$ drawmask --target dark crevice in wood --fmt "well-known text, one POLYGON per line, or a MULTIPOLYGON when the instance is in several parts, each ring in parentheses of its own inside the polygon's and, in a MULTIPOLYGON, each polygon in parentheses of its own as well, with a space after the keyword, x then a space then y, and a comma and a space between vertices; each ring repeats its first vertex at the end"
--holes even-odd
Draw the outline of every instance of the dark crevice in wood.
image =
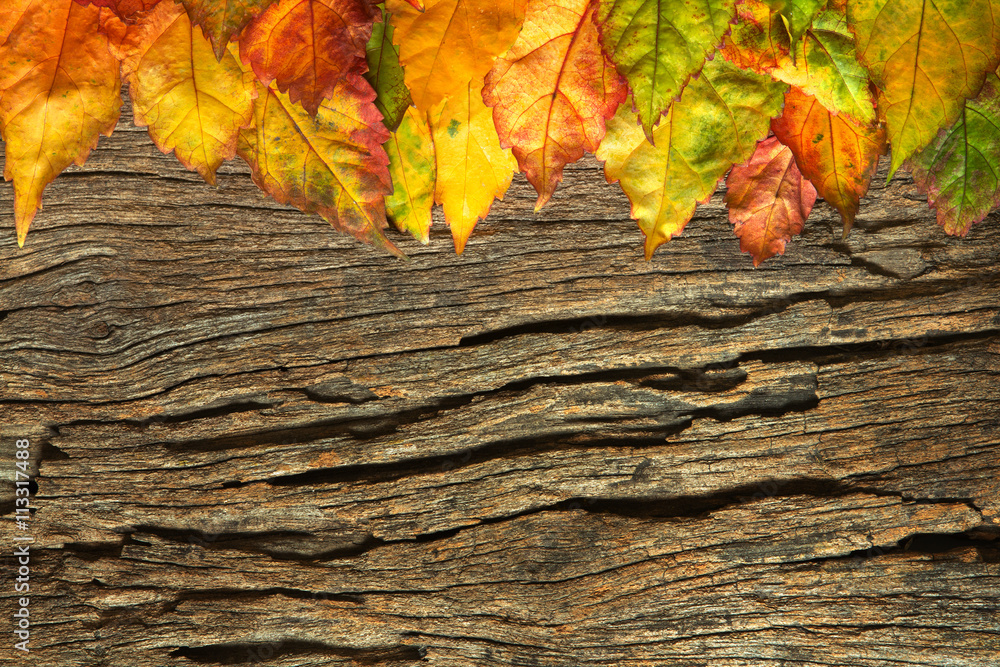
POLYGON ((267 555, 277 560, 312 561, 354 557, 384 543, 368 534, 359 535, 352 541, 349 535, 341 538, 342 545, 317 551, 303 548, 296 548, 297 542, 307 547, 309 541, 317 539, 315 533, 299 531, 223 531, 214 532, 160 527, 153 525, 136 525, 129 533, 131 540, 140 541, 143 534, 154 536, 177 543, 187 544, 210 550, 234 550, 267 555))
POLYGON ((985 563, 1000 563, 1000 537, 995 530, 988 534, 977 531, 965 531, 954 533, 916 533, 900 539, 894 544, 880 545, 874 544, 870 547, 854 550, 846 554, 813 558, 800 561, 789 561, 797 563, 821 563, 843 561, 851 561, 863 566, 865 562, 882 556, 906 553, 937 555, 941 560, 949 560, 948 555, 958 555, 952 552, 966 552, 970 547, 975 549, 979 560, 985 563))
POLYGON ((808 361, 821 366, 848 362, 868 358, 877 358, 919 353, 923 351, 936 351, 940 348, 957 343, 990 339, 1000 334, 1000 326, 993 328, 971 332, 956 333, 931 331, 922 337, 907 339, 885 339, 837 345, 793 347, 746 352, 736 359, 740 363, 753 360, 768 363, 778 363, 792 361, 808 361))
POLYGON ((284 656, 310 654, 344 658, 359 666, 380 664, 390 662, 396 663, 409 661, 415 663, 422 661, 425 652, 421 647, 401 645, 381 648, 367 648, 339 647, 317 642, 311 642, 295 640, 281 640, 270 642, 215 644, 191 647, 187 646, 180 647, 169 654, 173 658, 184 658, 192 663, 221 665, 258 664, 284 656))
POLYGON ((264 599, 273 596, 280 596, 288 598, 321 601, 329 601, 344 602, 356 605, 364 604, 364 596, 359 594, 337 592, 339 593, 316 592, 284 587, 273 587, 268 589, 251 590, 231 588, 202 589, 194 591, 180 591, 177 598, 169 603, 170 607, 167 611, 174 611, 178 605, 190 601, 213 601, 225 598, 241 603, 264 599))
POLYGON ((757 308, 743 313, 708 316, 692 311, 666 314, 630 315, 596 313, 584 318, 567 318, 539 321, 502 328, 462 337, 457 347, 472 347, 491 343, 514 336, 545 333, 575 333, 595 328, 634 331, 648 331, 666 328, 670 329, 690 326, 713 330, 737 328, 748 324, 761 317, 779 313, 796 303, 824 297, 826 291, 813 293, 798 293, 768 302, 757 308))
MULTIPOLYGON (((747 325, 760 318, 780 313, 797 304, 820 299, 832 308, 839 309, 851 304, 909 299, 948 293, 974 285, 1000 287, 1000 274, 992 271, 989 275, 963 280, 933 280, 916 283, 906 282, 877 290, 836 292, 832 290, 793 293, 780 298, 765 301, 746 312, 709 316, 694 312, 629 315, 602 313, 592 313, 585 317, 538 321, 501 328, 462 337, 458 347, 470 347, 488 344, 510 337, 528 334, 553 333, 574 333, 595 328, 632 331, 645 331, 691 326, 711 330, 736 328, 747 325)), ((714 304, 715 308, 739 309, 731 304, 714 304)))
MULTIPOLYGON (((689 425, 690 420, 684 420, 678 424, 663 429, 662 433, 645 437, 641 435, 627 438, 586 437, 581 434, 538 438, 534 437, 495 441, 484 446, 443 455, 376 464, 358 464, 333 468, 318 468, 307 472, 269 478, 265 480, 268 485, 281 486, 336 484, 389 481, 409 476, 447 471, 499 458, 513 458, 519 456, 563 450, 568 447, 585 448, 638 448, 663 445, 665 434, 677 433, 689 425)), ((646 433, 652 429, 642 428, 646 433)))

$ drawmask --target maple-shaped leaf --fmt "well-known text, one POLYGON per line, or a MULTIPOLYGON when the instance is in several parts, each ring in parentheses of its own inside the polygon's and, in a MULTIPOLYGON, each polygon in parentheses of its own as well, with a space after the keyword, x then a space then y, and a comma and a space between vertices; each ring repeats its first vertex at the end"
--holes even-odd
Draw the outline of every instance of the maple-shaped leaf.
POLYGON ((140 15, 154 8, 161 0, 75 0, 78 2, 85 5, 89 4, 98 7, 102 7, 110 9, 119 19, 127 23, 131 23, 140 15))
POLYGON ((816 99, 793 86, 785 95, 785 104, 781 117, 773 120, 770 126, 778 139, 789 148, 795 156, 798 168, 812 183, 824 199, 838 210, 842 218, 845 236, 853 225, 860 199, 867 191, 878 164, 879 156, 886 152, 885 128, 877 124, 858 124, 843 114, 834 116, 816 99))
POLYGON ((826 0, 764 0, 770 8, 781 16, 783 23, 793 43, 799 41, 805 32, 812 24, 815 17, 826 4, 826 0))
POLYGON ((311 114, 316 114, 322 100, 331 99, 340 81, 349 74, 364 74, 367 70, 367 48, 376 14, 368 0, 285 0, 271 6, 249 24, 240 37, 240 54, 243 61, 251 66, 258 79, 266 85, 275 80, 278 91, 287 92, 291 101, 300 103, 311 114))
POLYGON ((536 211, 547 202, 561 180, 564 166, 582 157, 586 151, 595 151, 605 133, 605 121, 612 116, 627 94, 626 84, 601 50, 590 0, 529 0, 524 25, 518 38, 507 53, 496 61, 485 82, 483 97, 486 104, 493 107, 493 116, 503 147, 511 147, 521 169, 538 192, 536 211))
POLYGON ((627 81, 633 93, 633 100, 647 138, 652 136, 652 129, 674 99, 678 97, 690 77, 701 70, 707 56, 720 45, 735 15, 735 0, 598 0, 597 18, 604 50, 627 81))
POLYGON ((609 122, 606 136, 597 152, 597 157, 605 162, 605 175, 609 182, 618 181, 632 204, 632 215, 646 236, 645 255, 648 260, 657 247, 682 231, 694 213, 696 204, 710 197, 720 180, 734 163, 745 161, 753 154, 757 141, 767 135, 770 118, 780 112, 785 86, 767 77, 743 70, 720 57, 707 63, 701 75, 686 86, 680 100, 672 105, 664 119, 654 132, 655 146, 649 143, 626 102, 609 122))
POLYGON ((193 24, 201 26, 212 45, 217 59, 221 59, 231 39, 242 32, 252 20, 277 0, 180 0, 185 7, 193 24))
POLYGON ((733 167, 726 181, 727 189, 725 200, 736 235, 740 238, 741 251, 752 254, 755 267, 768 258, 784 252, 785 244, 795 235, 800 233, 817 197, 816 189, 800 172, 791 151, 773 136, 759 142, 753 155, 744 163, 733 167))
POLYGON ((198 172, 208 183, 215 184, 215 172, 223 161, 235 157, 238 132, 252 122, 253 75, 242 70, 236 58, 227 52, 221 60, 216 60, 211 46, 200 28, 193 27, 183 7, 170 0, 163 0, 153 11, 141 17, 118 37, 111 39, 111 50, 122 62, 122 74, 128 83, 134 111, 134 121, 137 126, 149 126, 150 136, 159 149, 166 153, 173 151, 184 166, 198 172))
POLYGON ((431 128, 436 157, 435 201, 443 206, 445 219, 451 230, 457 254, 461 253, 478 219, 486 216, 495 198, 503 199, 518 165, 510 151, 501 147, 493 119, 492 110, 483 103, 481 92, 482 80, 470 82, 431 113, 431 128))
POLYGON ((519 33, 524 17, 526 0, 428 0, 422 13, 402 0, 387 0, 387 7, 392 13, 391 21, 395 27, 394 41, 400 48, 400 60, 405 70, 405 80, 417 108, 426 112, 450 95, 460 93, 470 80, 482 81, 496 57, 507 51, 519 33))
POLYGON ((816 17, 812 25, 804 34, 804 38, 795 43, 792 57, 784 57, 771 73, 776 78, 799 88, 818 99, 828 109, 835 113, 846 113, 859 123, 872 123, 875 119, 874 101, 869 86, 868 72, 858 63, 853 38, 848 29, 845 15, 836 11, 822 11, 816 17))
POLYGON ((428 243, 431 223, 436 177, 434 146, 426 115, 411 106, 406 112, 401 122, 385 145, 389 160, 389 169, 393 185, 392 194, 386 198, 386 208, 396 226, 402 231, 407 231, 423 243, 428 243))
POLYGON ((867 67, 873 80, 880 89, 878 104, 886 121, 889 140, 892 146, 890 177, 905 160, 932 141, 941 129, 952 124, 961 112, 964 100, 977 95, 987 74, 995 70, 1000 62, 1000 0, 852 0, 848 4, 848 22, 855 35, 858 57, 867 67))
POLYGON ((978 223, 994 208, 1000 205, 1000 79, 992 73, 987 76, 979 95, 966 103, 956 122, 923 150, 912 157, 908 164, 918 189, 928 197, 929 204, 936 209, 938 221, 948 234, 965 236, 974 223, 978 223))
POLYGON ((334 91, 336 104, 322 101, 314 117, 274 87, 257 83, 257 96, 253 104, 254 126, 240 131, 237 153, 250 165, 254 182, 278 202, 292 205, 306 212, 318 213, 334 226, 363 240, 381 245, 395 253, 400 253, 384 236, 381 230, 386 226, 384 198, 391 190, 387 156, 382 145, 389 136, 374 105, 375 92, 363 77, 356 75, 342 80, 334 91))
POLYGON ((18 244, 23 246, 28 229, 41 203, 42 190, 72 162, 82 166, 101 133, 110 136, 118 120, 121 103, 118 61, 109 52, 107 39, 98 29, 99 8, 81 5, 73 0, 5 0, 0 5, 0 129, 5 143, 5 179, 14 181, 15 200, 14 205, 18 244))
POLYGON ((377 93, 375 104, 383 116, 386 127, 392 132, 398 127, 407 109, 412 103, 410 93, 404 82, 404 73, 399 61, 398 49, 392 42, 393 29, 388 12, 384 12, 383 20, 375 23, 367 47, 367 59, 368 71, 364 75, 377 93))

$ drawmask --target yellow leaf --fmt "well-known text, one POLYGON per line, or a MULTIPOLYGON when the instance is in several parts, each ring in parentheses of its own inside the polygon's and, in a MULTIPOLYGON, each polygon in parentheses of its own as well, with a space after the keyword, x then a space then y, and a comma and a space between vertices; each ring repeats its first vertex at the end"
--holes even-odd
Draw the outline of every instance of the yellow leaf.
POLYGON ((495 57, 507 51, 519 33, 525 12, 526 0, 429 0, 423 13, 402 0, 387 0, 387 7, 391 13, 391 23, 395 26, 394 41, 400 48, 400 61, 405 71, 405 82, 418 109, 425 111, 462 88, 470 80, 481 80, 491 68, 495 57))
POLYGON ((137 127, 149 125, 149 133, 156 144, 165 154, 173 150, 183 166, 198 172, 208 183, 215 184, 215 173, 222 162, 235 156, 238 132, 252 122, 253 77, 249 72, 243 72, 238 61, 228 51, 217 61, 210 43, 200 28, 193 28, 183 7, 170 0, 162 0, 150 13, 128 27, 121 43, 112 42, 113 51, 122 59, 122 72, 129 85, 137 127))
POLYGON ((517 168, 517 163, 511 152, 501 147, 494 124, 492 110, 484 105, 481 94, 482 79, 468 83, 431 115, 432 134, 436 153, 437 179, 435 187, 435 201, 443 205, 445 218, 451 229, 457 253, 461 254, 467 240, 479 218, 486 216, 495 198, 502 199, 517 168))
POLYGON ((118 61, 109 52, 107 38, 98 31, 99 9, 69 0, 3 0, 0 4, 0 126, 6 146, 5 179, 14 181, 16 226, 19 245, 23 245, 29 227, 39 206, 44 188, 72 162, 82 166, 101 133, 110 136, 117 122, 121 105, 118 61))

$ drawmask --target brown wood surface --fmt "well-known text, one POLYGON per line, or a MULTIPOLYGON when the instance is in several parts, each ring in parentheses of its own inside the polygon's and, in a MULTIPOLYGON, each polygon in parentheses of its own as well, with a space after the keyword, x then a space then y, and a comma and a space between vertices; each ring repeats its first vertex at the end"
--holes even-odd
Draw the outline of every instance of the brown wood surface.
POLYGON ((0 188, 0 439, 3 451, 3 664, 129 667, 217 664, 431 666, 998 667, 1000 654, 1000 216, 993 214, 963 239, 945 236, 905 173, 877 179, 847 240, 832 209, 822 202, 785 255, 756 268, 738 248, 718 192, 684 232, 645 263, 627 202, 591 157, 572 167, 552 203, 538 215, 522 176, 457 257, 439 224, 428 247, 390 231, 410 261, 384 255, 260 195, 241 162, 226 164, 214 189, 155 148, 125 117, 114 137, 102 140, 85 167, 71 169, 49 187, 24 251, 14 244, 11 187, 0 188), (30 437, 39 482, 32 518, 32 654, 13 651, 13 442, 30 437))

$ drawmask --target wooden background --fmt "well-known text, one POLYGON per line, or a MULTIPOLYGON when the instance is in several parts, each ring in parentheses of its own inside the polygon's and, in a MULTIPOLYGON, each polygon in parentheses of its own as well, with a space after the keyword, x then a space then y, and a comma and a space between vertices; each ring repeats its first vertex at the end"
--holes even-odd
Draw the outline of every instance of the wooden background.
POLYGON ((643 262, 640 235, 618 186, 606 185, 593 158, 574 165, 550 206, 533 215, 534 194, 521 176, 457 257, 442 225, 427 247, 391 231, 411 261, 399 261, 332 231, 326 223, 263 198, 240 162, 225 166, 215 189, 157 150, 125 114, 116 134, 49 187, 24 251, 15 246, 10 185, 0 188, 0 419, 3 449, 3 617, 13 611, 11 540, 13 441, 29 436, 39 474, 32 525, 32 654, 23 658, 4 629, 3 660, 40 666, 295 665, 805 667, 998 666, 1000 658, 1000 216, 994 214, 962 240, 945 236, 904 172, 886 186, 883 170, 846 242, 833 209, 821 202, 787 254, 755 269, 738 248, 718 193, 679 237, 643 262))

